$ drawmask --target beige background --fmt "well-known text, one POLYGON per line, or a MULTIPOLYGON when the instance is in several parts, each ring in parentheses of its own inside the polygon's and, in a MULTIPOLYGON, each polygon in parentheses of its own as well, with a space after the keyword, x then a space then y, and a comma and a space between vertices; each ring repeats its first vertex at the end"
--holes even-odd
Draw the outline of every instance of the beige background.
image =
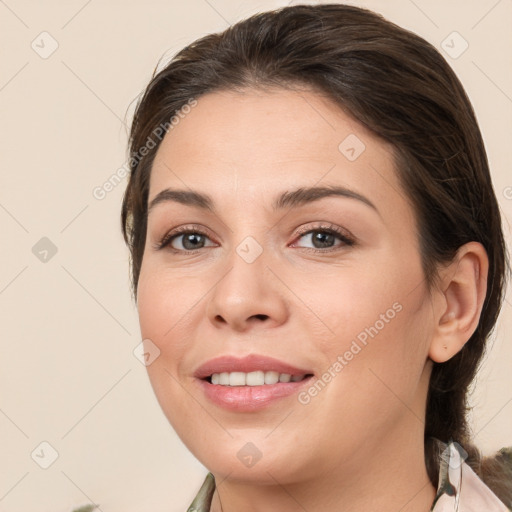
MULTIPOLYGON (((118 219, 124 181, 99 201, 92 193, 125 163, 126 127, 134 102, 163 54, 170 55, 199 36, 219 30, 254 12, 286 5, 285 1, 241 1, 211 0, 128 2, 109 0, 32 1, 0 0, 0 121, 0 225, 1 233, 0 300, 2 339, 0 366, 0 512, 68 512, 80 505, 96 501, 104 512, 131 511, 184 512, 204 477, 205 469, 187 452, 162 415, 142 365, 132 352, 140 342, 136 311, 130 297, 127 252, 122 242, 118 219), (60 455, 47 470, 39 466, 51 461, 51 449, 41 443, 46 440, 60 455), (46 236, 58 250, 53 256, 47 241, 36 243, 46 236), (57 50, 48 57, 52 45, 58 44, 57 50)), ((470 44, 467 50, 457 59, 446 56, 462 81, 474 105, 484 136, 509 240, 512 211, 512 138, 511 0, 435 1, 420 0, 350 1, 377 10, 396 23, 421 35, 438 47, 455 30, 470 44)), ((480 374, 475 396, 473 424, 477 439, 485 454, 512 442, 512 389, 511 358, 512 302, 510 293, 498 326, 494 348, 480 374)))

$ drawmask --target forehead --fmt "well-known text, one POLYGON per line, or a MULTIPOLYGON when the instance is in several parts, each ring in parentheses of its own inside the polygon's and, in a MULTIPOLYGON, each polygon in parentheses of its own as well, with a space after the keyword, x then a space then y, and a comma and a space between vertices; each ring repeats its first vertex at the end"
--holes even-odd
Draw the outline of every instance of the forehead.
POLYGON ((151 175, 149 200, 165 188, 199 188, 215 195, 216 190, 226 195, 264 199, 271 190, 291 187, 336 184, 360 191, 377 203, 398 200, 397 196, 405 197, 398 182, 391 146, 373 134, 330 100, 316 92, 278 89, 263 91, 248 89, 242 92, 224 91, 210 93, 198 98, 197 103, 165 136, 156 154, 151 175))

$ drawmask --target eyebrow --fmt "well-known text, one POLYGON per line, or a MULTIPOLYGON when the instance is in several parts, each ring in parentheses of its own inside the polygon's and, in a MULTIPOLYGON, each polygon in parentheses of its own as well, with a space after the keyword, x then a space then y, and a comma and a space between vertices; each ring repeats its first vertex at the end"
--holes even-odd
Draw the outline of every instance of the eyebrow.
MULTIPOLYGON (((287 191, 281 194, 275 199, 271 205, 273 210, 281 210, 285 208, 295 208, 328 197, 338 196, 357 200, 372 208, 378 213, 376 206, 366 197, 354 191, 344 187, 336 186, 319 186, 317 187, 301 187, 291 191, 287 191)), ((177 202, 185 205, 199 208, 208 211, 215 212, 214 202, 209 195, 195 191, 173 189, 167 188, 158 193, 152 200, 148 207, 148 214, 156 205, 167 202, 177 202)))

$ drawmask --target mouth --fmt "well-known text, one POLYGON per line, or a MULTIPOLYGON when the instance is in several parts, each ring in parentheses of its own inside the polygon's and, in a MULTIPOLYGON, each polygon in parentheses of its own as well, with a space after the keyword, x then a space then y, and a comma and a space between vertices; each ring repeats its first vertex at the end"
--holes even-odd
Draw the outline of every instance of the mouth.
POLYGON ((300 382, 307 378, 312 376, 312 374, 306 374, 292 375, 288 373, 280 373, 276 371, 265 371, 257 370, 250 372, 230 372, 214 373, 204 379, 211 384, 234 387, 243 386, 267 386, 279 383, 300 382))
POLYGON ((299 392, 303 387, 307 386, 314 377, 314 372, 299 368, 279 360, 265 356, 252 354, 243 358, 238 358, 231 356, 224 356, 209 361, 198 368, 194 375, 207 400, 218 406, 232 411, 247 412, 260 410, 299 392))

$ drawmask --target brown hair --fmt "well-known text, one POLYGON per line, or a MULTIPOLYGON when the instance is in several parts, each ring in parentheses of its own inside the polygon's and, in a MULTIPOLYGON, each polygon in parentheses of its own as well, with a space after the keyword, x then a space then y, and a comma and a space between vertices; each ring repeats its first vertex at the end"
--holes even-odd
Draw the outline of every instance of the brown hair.
POLYGON ((158 127, 167 122, 191 99, 213 91, 303 85, 325 94, 355 119, 394 147, 398 176, 416 212, 425 277, 430 288, 435 285, 437 264, 451 261, 460 246, 470 241, 480 242, 486 249, 489 259, 488 289, 477 330, 459 353, 445 363, 434 363, 427 400, 425 434, 426 466, 433 484, 437 486, 439 458, 433 439, 458 441, 469 454, 468 462, 509 507, 512 502, 512 487, 505 480, 505 464, 482 464, 479 452, 472 444, 466 415, 468 389, 478 369, 489 336, 496 322, 502 301, 507 259, 498 204, 492 186, 486 152, 472 106, 458 78, 438 51, 422 38, 365 9, 339 4, 312 5, 299 5, 257 14, 230 27, 222 33, 205 36, 182 49, 166 67, 154 75, 137 106, 130 135, 131 172, 122 207, 122 229, 131 253, 133 290, 135 295, 145 245, 149 180, 152 163, 159 144, 142 157, 139 152, 158 127))

